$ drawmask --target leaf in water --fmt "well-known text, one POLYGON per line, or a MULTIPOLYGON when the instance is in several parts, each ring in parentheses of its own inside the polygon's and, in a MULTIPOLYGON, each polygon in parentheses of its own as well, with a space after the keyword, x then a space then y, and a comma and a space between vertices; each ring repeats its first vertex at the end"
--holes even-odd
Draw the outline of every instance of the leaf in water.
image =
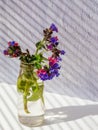
POLYGON ((38 90, 34 89, 37 91, 33 91, 31 97, 30 97, 26 100, 31 101, 35 101, 42 97, 43 89, 44 88, 39 87, 41 88, 36 89, 38 90))

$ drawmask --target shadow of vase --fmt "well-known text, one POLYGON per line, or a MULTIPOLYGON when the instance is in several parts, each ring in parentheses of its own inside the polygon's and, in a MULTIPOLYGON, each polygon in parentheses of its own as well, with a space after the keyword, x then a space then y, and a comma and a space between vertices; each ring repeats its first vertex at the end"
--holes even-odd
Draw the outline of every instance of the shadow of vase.
POLYGON ((42 126, 48 125, 55 124, 63 122, 73 121, 87 116, 91 116, 98 115, 98 104, 94 105, 96 104, 92 105, 88 105, 78 106, 70 106, 66 107, 68 106, 57 108, 51 109, 47 109, 46 111, 45 120, 42 126))

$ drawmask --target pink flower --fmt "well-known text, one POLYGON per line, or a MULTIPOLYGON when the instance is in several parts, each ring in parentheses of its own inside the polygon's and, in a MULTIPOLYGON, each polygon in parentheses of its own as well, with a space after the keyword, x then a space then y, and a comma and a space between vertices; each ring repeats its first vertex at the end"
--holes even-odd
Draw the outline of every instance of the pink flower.
POLYGON ((49 57, 48 59, 51 66, 55 64, 56 62, 57 64, 57 59, 53 57, 49 57))
POLYGON ((37 74, 41 74, 39 73, 43 74, 46 74, 46 71, 43 69, 39 69, 37 72, 37 74))
POLYGON ((14 46, 18 46, 18 43, 15 43, 14 46))
POLYGON ((11 42, 8 42, 9 47, 11 44, 11 42))

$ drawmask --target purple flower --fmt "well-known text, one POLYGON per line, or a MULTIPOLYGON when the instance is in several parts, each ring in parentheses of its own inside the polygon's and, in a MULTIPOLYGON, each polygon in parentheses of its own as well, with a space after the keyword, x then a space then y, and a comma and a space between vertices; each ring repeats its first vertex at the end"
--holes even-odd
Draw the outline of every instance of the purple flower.
POLYGON ((41 72, 38 71, 37 73, 40 79, 44 81, 46 80, 50 80, 54 78, 55 76, 58 77, 60 75, 58 71, 60 68, 59 64, 55 63, 52 67, 50 67, 48 72, 45 73, 41 72))
POLYGON ((60 75, 58 71, 58 69, 52 69, 48 72, 50 73, 49 77, 49 81, 50 79, 54 79, 52 78, 56 76, 57 77, 60 75))
POLYGON ((43 81, 48 79, 48 73, 45 71, 47 70, 41 69, 37 71, 37 73, 41 80, 43 80, 43 81))
POLYGON ((58 63, 56 63, 51 67, 54 69, 60 69, 61 68, 58 63))
POLYGON ((60 42, 57 42, 53 43, 57 46, 59 43, 60 42))
POLYGON ((54 49, 53 48, 53 45, 51 44, 46 46, 48 47, 47 48, 50 50, 54 49))
POLYGON ((56 76, 57 77, 61 74, 59 73, 57 73, 56 76))
POLYGON ((15 45, 15 41, 10 41, 12 42, 8 42, 9 47, 10 46, 14 46, 15 45))
POLYGON ((38 76, 39 76, 41 80, 46 81, 44 80, 48 80, 49 77, 47 73, 45 74, 40 73, 38 76))
POLYGON ((49 57, 48 59, 49 61, 49 65, 52 66, 56 63, 57 63, 57 59, 53 57, 49 57))
POLYGON ((61 55, 64 55, 66 53, 64 52, 66 51, 62 50, 60 51, 61 55))
POLYGON ((12 41, 11 44, 12 45, 14 46, 15 42, 16 41, 12 41))
POLYGON ((52 78, 55 77, 55 73, 50 73, 49 77, 49 81, 50 80, 54 79, 52 78))
POLYGON ((58 28, 55 26, 56 25, 52 23, 50 27, 51 30, 54 31, 58 32, 58 28))
POLYGON ((49 69, 50 79, 51 79, 56 76, 57 77, 60 75, 58 71, 60 68, 59 64, 55 63, 52 67, 51 65, 49 69))
POLYGON ((4 55, 8 55, 8 51, 6 50, 3 51, 4 55))
POLYGON ((50 40, 51 43, 56 43, 58 41, 58 37, 57 36, 55 37, 51 37, 50 40))
POLYGON ((55 71, 54 69, 55 76, 58 77, 60 75, 57 69, 55 71))
POLYGON ((59 55, 57 58, 58 63, 60 61, 62 61, 62 59, 59 55))

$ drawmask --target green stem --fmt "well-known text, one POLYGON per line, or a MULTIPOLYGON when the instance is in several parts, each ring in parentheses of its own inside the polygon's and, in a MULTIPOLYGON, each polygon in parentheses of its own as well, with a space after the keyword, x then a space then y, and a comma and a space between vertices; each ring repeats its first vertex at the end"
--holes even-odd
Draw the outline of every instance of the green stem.
POLYGON ((27 102, 27 95, 26 92, 23 96, 24 106, 24 111, 27 113, 31 113, 28 111, 27 102))
POLYGON ((27 84, 27 86, 25 86, 25 89, 23 97, 24 106, 24 110, 26 113, 30 113, 28 110, 27 101, 28 103, 27 99, 28 89, 28 83, 29 81, 25 84, 27 84))
MULTIPOLYGON (((41 40, 41 45, 43 45, 45 41, 44 37, 42 41, 41 40)), ((36 56, 37 54, 40 49, 38 47, 35 53, 36 56)))
POLYGON ((45 103, 44 102, 44 98, 42 94, 41 98, 44 105, 45 103))

